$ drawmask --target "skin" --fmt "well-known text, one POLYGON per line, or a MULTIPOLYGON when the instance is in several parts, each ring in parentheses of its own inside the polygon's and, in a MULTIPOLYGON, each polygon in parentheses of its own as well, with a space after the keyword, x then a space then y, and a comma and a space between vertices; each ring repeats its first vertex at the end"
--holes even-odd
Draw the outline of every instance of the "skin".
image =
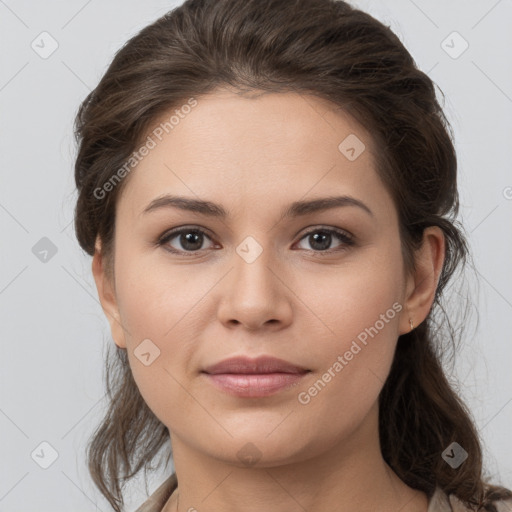
POLYGON ((397 209, 374 168, 372 139, 361 125, 331 104, 309 95, 286 93, 244 97, 227 90, 219 90, 197 99, 198 104, 138 165, 130 175, 116 206, 114 281, 108 280, 98 238, 92 266, 98 293, 116 345, 127 349, 133 375, 142 395, 156 416, 169 428, 179 488, 167 502, 164 511, 207 510, 211 512, 251 511, 290 512, 337 510, 427 512, 427 495, 406 486, 383 460, 378 439, 378 397, 390 369, 398 336, 411 330, 409 319, 417 326, 426 318, 432 305, 444 257, 444 234, 436 227, 428 228, 416 257, 417 271, 406 274, 400 247, 397 209), (265 398, 241 398, 219 391, 199 372, 207 366, 242 353, 253 358, 266 353, 312 370, 298 384, 265 398), (396 302, 403 307, 323 389, 305 405, 298 402, 298 394, 309 389, 351 345, 357 335, 375 323, 396 302), (283 208, 294 201, 349 194, 369 206, 373 215, 355 206, 344 206, 287 220, 280 217, 283 208), (142 213, 151 201, 166 193, 211 201, 224 207, 230 215, 224 220, 168 207, 142 213), (182 254, 173 254, 155 243, 162 234, 178 226, 204 229, 208 234, 197 242, 195 254, 178 234, 166 244, 182 254), (351 247, 333 234, 325 249, 307 233, 311 228, 344 230, 355 237, 351 247), (355 134, 367 147, 355 161, 348 160, 337 147, 349 134, 355 134), (235 250, 248 235, 254 238, 264 251, 249 265, 235 250), (147 338, 161 351, 159 357, 146 367, 133 352, 147 338), (249 441, 258 449, 260 460, 249 466, 236 455, 249 441))

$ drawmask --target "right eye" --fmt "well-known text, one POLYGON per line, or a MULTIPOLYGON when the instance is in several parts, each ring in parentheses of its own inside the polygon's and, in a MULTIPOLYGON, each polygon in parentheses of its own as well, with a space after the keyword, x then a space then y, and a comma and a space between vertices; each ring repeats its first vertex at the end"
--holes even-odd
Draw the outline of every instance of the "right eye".
POLYGON ((183 227, 181 228, 175 229, 165 233, 158 241, 158 245, 171 252, 177 254, 185 255, 187 253, 194 253, 203 250, 202 247, 205 237, 211 239, 204 230, 197 228, 191 228, 183 227), (181 245, 182 248, 177 248, 170 243, 170 242, 177 238, 177 245, 181 245))

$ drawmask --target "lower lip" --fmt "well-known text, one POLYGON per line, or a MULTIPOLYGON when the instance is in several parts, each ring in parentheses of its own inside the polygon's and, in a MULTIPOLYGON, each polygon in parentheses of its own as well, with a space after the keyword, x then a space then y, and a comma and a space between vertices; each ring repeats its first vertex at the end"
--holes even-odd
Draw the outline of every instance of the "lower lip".
POLYGON ((279 391, 297 384, 307 373, 281 373, 259 374, 210 374, 204 373, 210 382, 219 389, 232 395, 243 397, 263 397, 272 395, 279 391))

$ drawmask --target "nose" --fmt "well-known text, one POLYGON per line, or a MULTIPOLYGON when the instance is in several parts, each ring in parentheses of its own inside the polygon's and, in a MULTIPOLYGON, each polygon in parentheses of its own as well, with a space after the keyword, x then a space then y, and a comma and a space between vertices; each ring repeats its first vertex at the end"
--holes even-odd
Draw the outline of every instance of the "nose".
POLYGON ((271 250, 265 249, 254 261, 248 262, 235 251, 233 255, 233 268, 222 282, 221 297, 218 309, 218 318, 228 329, 238 325, 244 326, 247 330, 253 331, 262 329, 279 330, 290 324, 292 317, 292 301, 293 293, 287 284, 287 279, 282 269, 270 255, 271 250))

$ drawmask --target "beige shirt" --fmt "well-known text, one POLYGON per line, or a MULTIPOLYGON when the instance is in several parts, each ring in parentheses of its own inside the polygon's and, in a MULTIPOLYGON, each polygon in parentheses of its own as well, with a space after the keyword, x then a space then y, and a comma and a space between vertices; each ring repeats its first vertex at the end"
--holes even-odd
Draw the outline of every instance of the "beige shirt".
MULTIPOLYGON (((174 472, 167 480, 163 482, 149 498, 146 502, 145 502, 134 512, 160 512, 177 486, 176 474, 174 472)), ((428 512, 467 512, 471 510, 463 506, 462 502, 452 495, 448 496, 438 486, 429 502, 428 512)), ((504 501, 495 502, 495 506, 498 512, 512 512, 512 499, 504 501)))

